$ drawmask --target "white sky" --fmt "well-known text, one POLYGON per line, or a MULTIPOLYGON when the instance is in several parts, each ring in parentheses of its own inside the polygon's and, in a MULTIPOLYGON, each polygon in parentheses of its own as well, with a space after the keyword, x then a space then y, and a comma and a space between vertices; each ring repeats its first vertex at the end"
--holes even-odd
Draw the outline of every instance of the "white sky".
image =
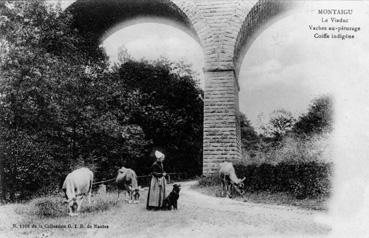
POLYGON ((143 58, 153 60, 160 58, 161 56, 176 61, 181 60, 192 65, 193 69, 198 75, 201 81, 201 85, 203 88, 204 78, 203 72, 204 60, 201 46, 189 35, 173 26, 159 23, 140 23, 134 25, 128 26, 121 29, 112 34, 104 40, 103 45, 107 54, 113 62, 117 60, 117 54, 121 46, 124 46, 132 57, 138 60, 143 58))
POLYGON ((255 40, 249 49, 242 63, 239 76, 240 92, 240 110, 245 112, 256 128, 260 123, 256 117, 261 114, 266 120, 273 110, 283 108, 291 112, 296 116, 307 111, 307 107, 314 97, 331 92, 330 84, 324 77, 326 72, 325 55, 329 54, 331 47, 321 47, 322 40, 314 39, 308 29, 309 22, 300 14, 280 19, 268 28, 263 31, 255 40))

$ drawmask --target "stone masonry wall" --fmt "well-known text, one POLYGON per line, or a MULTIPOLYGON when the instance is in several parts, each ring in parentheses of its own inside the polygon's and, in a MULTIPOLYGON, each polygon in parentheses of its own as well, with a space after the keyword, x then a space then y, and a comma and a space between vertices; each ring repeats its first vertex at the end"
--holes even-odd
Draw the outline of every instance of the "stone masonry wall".
POLYGON ((203 174, 210 174, 218 171, 218 164, 224 161, 230 161, 237 162, 241 157, 241 153, 238 122, 237 116, 238 108, 238 89, 236 85, 235 75, 233 70, 229 70, 225 71, 212 71, 205 72, 206 81, 205 86, 204 113, 204 131, 203 154, 203 174))

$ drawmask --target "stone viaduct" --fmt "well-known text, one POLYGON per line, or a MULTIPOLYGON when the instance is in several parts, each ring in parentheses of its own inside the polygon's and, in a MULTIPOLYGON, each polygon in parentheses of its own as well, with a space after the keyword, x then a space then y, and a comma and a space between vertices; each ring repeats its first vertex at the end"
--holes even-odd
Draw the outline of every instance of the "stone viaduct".
POLYGON ((295 7, 296 3, 286 0, 75 0, 68 8, 73 12, 82 31, 91 33, 91 41, 99 42, 103 36, 114 32, 114 28, 123 22, 146 17, 157 17, 175 23, 175 25, 188 33, 199 42, 203 50, 205 65, 204 69, 205 77, 203 157, 203 174, 208 175, 218 170, 218 163, 225 161, 238 161, 241 157, 240 131, 238 117, 239 104, 238 95, 239 90, 238 81, 238 71, 248 47, 265 26, 274 22, 276 18, 282 16, 295 7))

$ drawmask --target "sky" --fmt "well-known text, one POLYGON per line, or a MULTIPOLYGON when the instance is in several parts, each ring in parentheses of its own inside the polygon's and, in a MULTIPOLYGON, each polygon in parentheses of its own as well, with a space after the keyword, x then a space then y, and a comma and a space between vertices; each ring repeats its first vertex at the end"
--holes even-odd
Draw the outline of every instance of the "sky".
POLYGON ((267 121, 270 115, 274 110, 285 109, 291 112, 296 117, 306 112, 312 99, 324 94, 331 94, 330 85, 323 77, 325 69, 321 68, 326 65, 321 63, 321 56, 329 52, 330 47, 326 48, 318 47, 322 42, 314 39, 308 29, 308 23, 304 17, 300 14, 281 18, 259 34, 248 50, 242 63, 239 76, 240 92, 240 110, 245 113, 255 127, 259 126, 267 121))
POLYGON ((200 85, 203 89, 204 83, 204 76, 203 72, 204 60, 202 49, 198 42, 193 39, 189 34, 173 26, 160 23, 141 23, 137 24, 131 25, 124 24, 123 28, 111 34, 104 36, 105 40, 103 40, 102 45, 110 59, 113 63, 117 61, 117 55, 120 47, 124 47, 133 58, 139 60, 143 58, 153 60, 164 57, 174 61, 183 61, 191 65, 200 80, 200 85))

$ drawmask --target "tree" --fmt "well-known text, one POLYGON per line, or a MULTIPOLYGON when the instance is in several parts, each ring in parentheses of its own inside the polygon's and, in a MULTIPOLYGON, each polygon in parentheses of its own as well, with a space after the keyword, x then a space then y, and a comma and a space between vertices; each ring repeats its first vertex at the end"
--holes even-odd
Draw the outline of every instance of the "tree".
POLYGON ((274 110, 270 117, 268 124, 262 127, 263 133, 263 135, 267 138, 268 138, 274 142, 280 142, 287 133, 291 131, 295 122, 295 120, 292 114, 284 109, 274 110))
POLYGON ((118 50, 118 60, 119 64, 123 64, 129 61, 132 61, 133 59, 131 55, 129 54, 127 48, 123 46, 121 46, 118 50))
POLYGON ((136 92, 140 95, 139 106, 132 112, 133 116, 130 122, 141 126, 147 138, 153 140, 153 147, 162 149, 167 155, 166 166, 169 171, 179 171, 200 174, 202 166, 202 141, 203 103, 198 96, 202 91, 198 86, 189 66, 181 63, 172 63, 166 60, 161 60, 154 62, 147 62, 143 61, 139 62, 129 61, 122 65, 119 71, 120 78, 127 86, 127 90, 136 92))
POLYGON ((76 30, 71 27, 72 21, 72 16, 58 8, 50 8, 42 1, 34 0, 32 1, 12 2, 12 4, 3 4, 0 9, 0 39, 2 50, 0 69, 1 80, 0 85, 0 117, 2 157, 6 157, 2 179, 6 178, 6 187, 12 199, 15 194, 27 195, 42 188, 44 184, 35 178, 48 178, 49 183, 55 183, 63 177, 63 171, 67 171, 78 152, 78 145, 81 145, 80 136, 83 132, 81 126, 85 121, 81 119, 87 115, 88 106, 83 107, 89 97, 77 97, 84 94, 84 85, 98 75, 103 73, 106 65, 104 56, 101 52, 92 57, 84 49, 85 39, 81 38, 76 30), (21 166, 27 164, 31 165, 30 161, 34 161, 38 166, 21 166), (27 174, 31 176, 26 178, 22 176, 27 174), (27 183, 33 181, 33 186, 27 183), (51 172, 45 174, 43 170, 51 172))
POLYGON ((310 136, 314 134, 320 134, 324 132, 331 132, 333 128, 333 106, 332 99, 328 96, 322 96, 313 100, 309 108, 307 113, 300 116, 293 128, 293 130, 297 135, 304 136, 310 136))
POLYGON ((254 151, 258 149, 259 138, 255 130, 251 124, 250 120, 248 120, 245 114, 241 112, 239 114, 240 127, 241 131, 241 139, 243 151, 247 151, 252 153, 252 151, 254 151))

